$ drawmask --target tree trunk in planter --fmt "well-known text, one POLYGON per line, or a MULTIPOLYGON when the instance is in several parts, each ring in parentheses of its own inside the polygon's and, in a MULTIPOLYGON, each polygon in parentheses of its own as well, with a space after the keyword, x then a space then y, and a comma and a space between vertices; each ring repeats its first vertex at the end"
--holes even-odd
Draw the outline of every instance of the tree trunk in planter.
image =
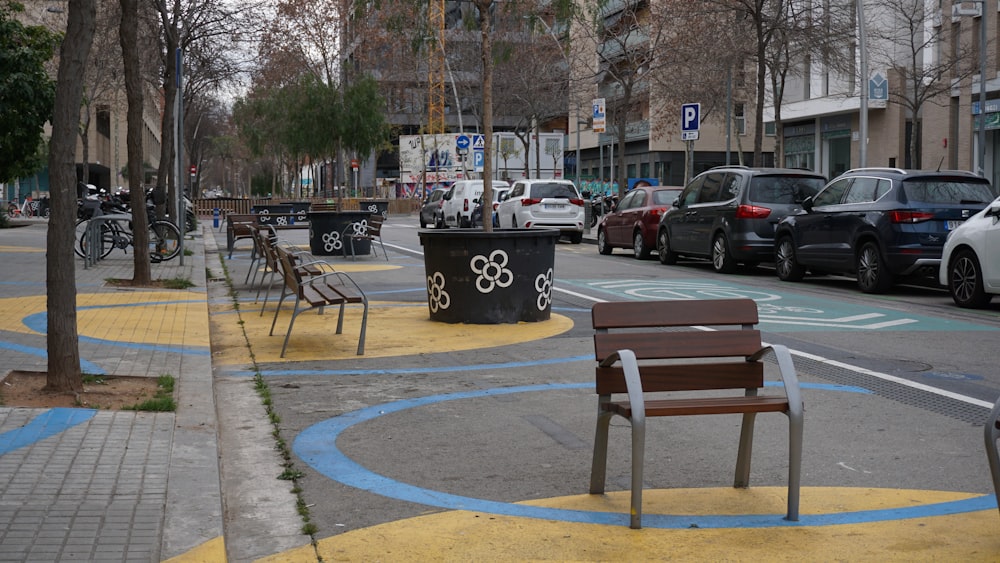
POLYGON ((488 232, 471 229, 450 229, 446 230, 421 230, 418 235, 423 245, 430 320, 449 323, 496 324, 544 321, 550 319, 555 246, 560 236, 559 230, 499 230, 488 232))

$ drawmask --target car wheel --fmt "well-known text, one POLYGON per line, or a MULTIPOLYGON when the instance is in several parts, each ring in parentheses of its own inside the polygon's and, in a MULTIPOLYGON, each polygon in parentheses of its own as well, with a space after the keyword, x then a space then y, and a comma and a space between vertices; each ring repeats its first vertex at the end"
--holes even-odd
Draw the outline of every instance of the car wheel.
POLYGON ((791 237, 784 237, 778 241, 775 253, 775 268, 777 276, 783 281, 790 281, 794 282, 802 280, 805 274, 805 268, 798 264, 795 255, 795 247, 791 237))
POLYGON ((421 214, 419 221, 420 228, 422 229, 426 228, 427 224, 422 215, 421 214))
POLYGON ((613 253, 613 248, 608 244, 606 230, 604 229, 598 229, 597 242, 598 252, 603 255, 609 255, 613 253))
POLYGON ((728 249, 728 244, 725 235, 719 233, 713 240, 711 251, 711 258, 713 267, 716 272, 723 273, 734 273, 737 265, 735 260, 728 249))
POLYGON ((650 255, 651 249, 645 245, 642 232, 637 230, 634 234, 633 245, 634 255, 636 259, 643 260, 647 259, 650 255))
POLYGON ((447 228, 447 226, 444 221, 443 215, 440 215, 435 217, 435 227, 441 229, 447 228))
POLYGON ((460 228, 466 228, 470 225, 469 224, 463 217, 461 213, 460 213, 456 215, 456 226, 460 228))
POLYGON ((571 244, 578 244, 582 243, 583 237, 583 232, 574 232, 569 235, 569 240, 571 244))
POLYGON ((867 242, 862 247, 857 256, 856 269, 858 286, 864 293, 884 293, 891 287, 893 282, 892 277, 881 257, 878 247, 874 242, 867 242))
POLYGON ((982 270, 974 252, 967 249, 954 254, 948 269, 949 290, 956 305, 965 308, 983 308, 991 301, 992 295, 985 292, 983 285, 982 270))
POLYGON ((663 228, 658 231, 657 240, 657 249, 659 260, 663 265, 673 265, 677 263, 678 255, 670 249, 669 238, 666 228, 663 228))

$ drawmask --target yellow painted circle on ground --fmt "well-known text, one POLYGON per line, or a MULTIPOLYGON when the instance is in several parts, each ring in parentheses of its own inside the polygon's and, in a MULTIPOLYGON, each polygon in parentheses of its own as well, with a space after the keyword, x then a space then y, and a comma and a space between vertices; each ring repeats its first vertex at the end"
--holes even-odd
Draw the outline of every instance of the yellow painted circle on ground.
MULTIPOLYGON (((845 525, 710 529, 651 529, 633 530, 628 527, 560 522, 462 511, 446 511, 360 529, 321 539, 316 550, 310 546, 269 557, 260 561, 315 561, 317 552, 324 561, 743 561, 997 561, 1000 557, 1000 518, 996 509, 961 514, 845 525)), ((759 487, 748 489, 718 488, 644 491, 644 513, 723 514, 783 513, 785 488, 759 487)), ((802 488, 802 514, 830 513, 903 507, 965 499, 979 494, 913 490, 833 488, 802 488)), ((583 495, 525 502, 530 505, 600 511, 611 510, 628 512, 629 492, 616 492, 605 495, 583 495)))
MULTIPOLYGON (((208 347, 210 336, 204 318, 205 313, 205 295, 183 291, 172 292, 123 290, 114 292, 94 293, 81 293, 77 295, 77 316, 78 332, 80 336, 116 342, 154 344, 170 346, 208 347)), ((0 318, 0 329, 21 333, 38 334, 23 323, 26 318, 46 312, 46 296, 31 296, 16 298, 0 299, 0 308, 6 312, 0 318)))
MULTIPOLYGON (((535 341, 564 333, 572 328, 573 322, 567 317, 553 313, 548 321, 525 323, 484 325, 452 324, 430 321, 427 303, 374 302, 370 305, 364 358, 400 356, 439 352, 477 349, 535 341)), ((240 304, 241 319, 257 362, 303 361, 355 359, 362 318, 362 308, 357 305, 347 306, 342 334, 335 334, 339 309, 328 307, 322 316, 314 309, 301 313, 295 320, 285 359, 280 358, 281 348, 291 316, 293 298, 286 298, 276 323, 273 337, 268 334, 274 317, 275 303, 272 297, 261 317, 261 305, 240 304)), ((243 334, 234 327, 215 333, 219 344, 212 360, 219 364, 246 364, 246 350, 239 347, 243 334), (230 338, 234 346, 222 346, 230 338), (229 333, 229 337, 220 338, 219 332, 229 333)), ((216 319, 217 323, 226 323, 221 319, 216 319)))

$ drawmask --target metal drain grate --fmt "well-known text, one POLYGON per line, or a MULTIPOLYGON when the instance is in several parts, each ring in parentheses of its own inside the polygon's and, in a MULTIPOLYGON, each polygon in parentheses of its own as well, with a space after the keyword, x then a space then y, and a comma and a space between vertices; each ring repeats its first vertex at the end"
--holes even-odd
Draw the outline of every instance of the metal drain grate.
POLYGON ((851 371, 814 360, 796 356, 794 362, 799 373, 808 373, 837 384, 864 388, 879 396, 905 404, 926 410, 972 424, 982 425, 989 415, 989 409, 951 398, 851 371))

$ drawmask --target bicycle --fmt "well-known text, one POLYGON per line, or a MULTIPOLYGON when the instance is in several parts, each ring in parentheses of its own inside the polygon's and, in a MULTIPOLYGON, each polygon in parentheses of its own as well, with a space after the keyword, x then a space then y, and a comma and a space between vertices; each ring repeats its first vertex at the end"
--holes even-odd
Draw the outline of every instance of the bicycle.
MULTIPOLYGON (((148 226, 149 251, 151 262, 156 263, 172 259, 180 253, 180 247, 181 233, 177 226, 168 220, 154 220, 148 226)), ((106 258, 117 247, 127 253, 127 248, 134 245, 134 236, 130 218, 104 219, 100 225, 100 236, 95 247, 100 258, 106 258)), ((91 219, 81 219, 77 224, 74 251, 80 258, 85 258, 88 251, 88 243, 87 236, 91 219)))

